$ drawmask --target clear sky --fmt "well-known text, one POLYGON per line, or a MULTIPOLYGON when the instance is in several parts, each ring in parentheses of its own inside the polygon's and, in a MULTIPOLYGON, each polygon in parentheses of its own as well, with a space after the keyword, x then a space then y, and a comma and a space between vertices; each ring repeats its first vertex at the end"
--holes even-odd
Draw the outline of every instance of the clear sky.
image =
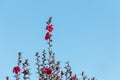
POLYGON ((81 71, 85 71, 88 76, 94 76, 99 80, 119 80, 120 72, 120 0, 0 0, 0 80, 4 80, 4 77, 8 75, 12 78, 10 79, 13 80, 12 75, 13 77, 12 69, 17 63, 17 53, 22 51, 24 60, 25 58, 29 59, 31 66, 31 70, 33 70, 32 76, 33 75, 32 79, 35 79, 36 76, 34 74, 36 73, 34 64, 35 56, 34 58, 35 52, 39 51, 41 53, 43 49, 47 49, 47 45, 45 40, 44 39, 46 22, 51 15, 53 18, 52 24, 53 24, 55 29, 53 33, 53 50, 56 54, 56 58, 61 61, 61 66, 64 66, 65 61, 70 61, 70 63, 72 67, 73 72, 79 75, 81 71))

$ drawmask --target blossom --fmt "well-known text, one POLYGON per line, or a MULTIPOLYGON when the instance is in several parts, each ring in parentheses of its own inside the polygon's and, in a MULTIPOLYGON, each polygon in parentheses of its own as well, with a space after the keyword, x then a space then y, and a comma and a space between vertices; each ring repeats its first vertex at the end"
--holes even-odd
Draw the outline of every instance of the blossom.
POLYGON ((71 76, 70 80, 78 80, 76 76, 76 75, 72 77, 71 76))
POLYGON ((25 74, 29 74, 29 70, 24 70, 23 73, 25 74))
POLYGON ((16 80, 19 80, 19 78, 16 78, 16 80))
POLYGON ((47 73, 45 74, 50 75, 52 72, 53 71, 49 68, 45 68, 43 69, 44 73, 47 73))
POLYGON ((18 74, 21 70, 19 66, 15 66, 13 69, 13 73, 18 74))
POLYGON ((65 72, 61 71, 61 76, 65 74, 63 73, 65 72))
POLYGON ((47 30, 50 32, 52 32, 54 29, 52 25, 47 25, 46 27, 46 31, 47 30))
POLYGON ((23 60, 19 59, 18 62, 21 63, 22 61, 23 60))
POLYGON ((49 40, 50 39, 52 35, 48 32, 47 31, 45 38, 45 40, 49 40))
POLYGON ((57 65, 56 70, 59 70, 61 68, 58 66, 57 65))

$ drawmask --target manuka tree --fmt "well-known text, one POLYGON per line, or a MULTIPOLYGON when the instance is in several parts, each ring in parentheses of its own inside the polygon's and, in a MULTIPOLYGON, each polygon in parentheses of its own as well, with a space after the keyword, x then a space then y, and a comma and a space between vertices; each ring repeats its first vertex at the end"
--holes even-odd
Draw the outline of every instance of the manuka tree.
MULTIPOLYGON (((45 37, 46 42, 47 40, 48 46, 48 50, 43 50, 42 55, 39 55, 39 54, 37 51, 35 55, 36 57, 36 70, 37 74, 35 75, 39 78, 36 78, 36 80, 95 80, 95 77, 90 78, 85 75, 84 72, 81 72, 81 75, 79 75, 73 74, 72 69, 71 71, 71 67, 69 63, 70 62, 66 62, 66 64, 64 68, 66 69, 62 70, 61 71, 60 61, 56 61, 55 57, 55 53, 53 53, 52 48, 52 33, 54 30, 54 28, 52 24, 51 25, 52 19, 52 17, 50 17, 46 23, 47 23, 46 29, 47 31, 45 37), (80 79, 77 77, 80 76, 80 79)), ((31 75, 32 77, 29 67, 30 66, 28 61, 27 59, 24 61, 22 60, 21 53, 18 53, 18 61, 17 66, 14 67, 13 70, 14 75, 15 79, 16 80, 31 80, 30 77, 31 75)), ((9 80, 9 78, 7 75, 6 80, 9 80)))

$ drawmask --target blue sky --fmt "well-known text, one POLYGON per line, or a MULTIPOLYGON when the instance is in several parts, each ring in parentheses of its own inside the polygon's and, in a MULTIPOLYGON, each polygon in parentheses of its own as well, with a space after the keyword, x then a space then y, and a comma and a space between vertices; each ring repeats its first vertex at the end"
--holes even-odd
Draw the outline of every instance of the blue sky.
POLYGON ((0 80, 3 80, 5 76, 9 75, 12 80, 13 72, 12 74, 12 69, 16 64, 17 60, 17 53, 22 51, 24 60, 25 58, 29 59, 31 66, 32 66, 31 70, 33 71, 32 75, 33 75, 32 79, 36 78, 35 77, 34 64, 34 59, 35 59, 34 55, 36 51, 42 52, 43 49, 47 49, 47 45, 45 40, 44 39, 46 22, 51 15, 53 18, 52 24, 53 24, 55 29, 53 33, 53 50, 56 54, 56 58, 61 61, 61 66, 64 66, 65 61, 70 61, 70 63, 72 67, 73 72, 79 75, 81 71, 85 71, 88 76, 94 76, 99 80, 118 80, 120 75, 120 62, 119 64, 120 58, 120 0, 33 0, 0 0, 0 80))

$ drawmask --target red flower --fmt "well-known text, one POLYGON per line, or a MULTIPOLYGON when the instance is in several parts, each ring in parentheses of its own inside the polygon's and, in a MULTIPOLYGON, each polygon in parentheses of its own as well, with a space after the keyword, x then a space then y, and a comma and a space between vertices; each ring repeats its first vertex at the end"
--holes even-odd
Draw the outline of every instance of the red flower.
POLYGON ((19 66, 17 66, 13 68, 13 73, 18 74, 21 70, 19 66))
POLYGON ((45 68, 43 69, 44 73, 47 73, 45 74, 50 75, 52 72, 53 71, 49 68, 45 68))
POLYGON ((23 73, 26 74, 24 75, 29 74, 29 70, 24 70, 23 73))
POLYGON ((71 76, 70 80, 78 80, 76 77, 76 75, 72 77, 71 76))
POLYGON ((52 35, 48 32, 47 31, 45 38, 45 40, 49 40, 50 39, 52 35))
POLYGON ((47 25, 46 27, 46 31, 47 30, 50 32, 52 32, 54 29, 52 25, 47 25))

